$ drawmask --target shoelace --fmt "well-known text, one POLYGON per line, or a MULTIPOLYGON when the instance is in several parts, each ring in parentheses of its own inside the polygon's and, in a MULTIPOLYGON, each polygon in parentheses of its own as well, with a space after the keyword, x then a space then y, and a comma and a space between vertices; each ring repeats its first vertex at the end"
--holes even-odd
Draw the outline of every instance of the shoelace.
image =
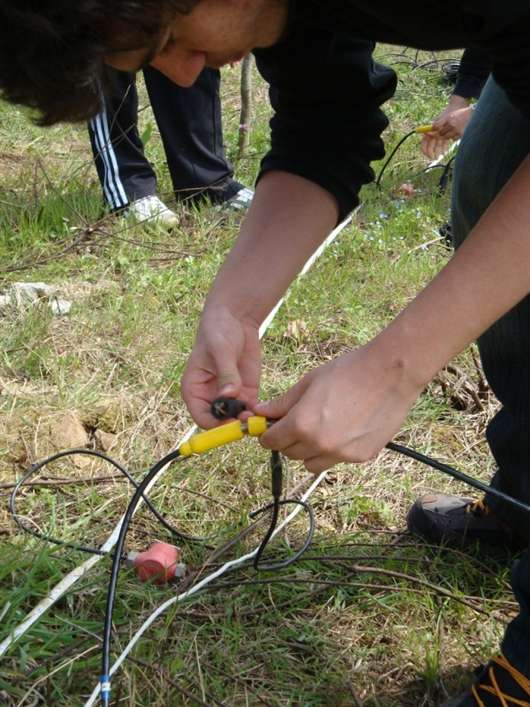
POLYGON ((521 674, 502 654, 492 660, 493 663, 505 670, 520 687, 524 691, 528 694, 529 700, 521 700, 502 692, 498 684, 495 674, 495 665, 492 664, 489 668, 487 674, 492 685, 487 685, 480 683, 471 687, 472 693, 477 702, 478 707, 486 707, 478 693, 479 689, 498 698, 502 707, 508 707, 515 705, 519 707, 530 707, 530 679, 521 674))
POLYGON ((486 516, 490 514, 491 510, 490 508, 484 500, 480 499, 480 500, 475 501, 466 506, 466 513, 473 514, 480 514, 486 516))

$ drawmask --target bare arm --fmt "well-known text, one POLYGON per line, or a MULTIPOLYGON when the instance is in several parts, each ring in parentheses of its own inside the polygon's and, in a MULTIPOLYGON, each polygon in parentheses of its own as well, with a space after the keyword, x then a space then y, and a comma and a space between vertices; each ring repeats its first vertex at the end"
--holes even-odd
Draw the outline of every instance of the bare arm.
POLYGON ((207 298, 195 345, 182 381, 182 393, 193 417, 202 428, 218 424, 209 413, 211 400, 220 395, 242 398, 250 408, 257 402, 260 372, 260 348, 258 338, 259 327, 309 257, 335 226, 338 218, 338 206, 333 196, 319 186, 301 177, 283 172, 268 172, 259 182, 252 206, 237 241, 221 269, 207 298))
POLYGON ((283 172, 269 172, 259 182, 253 203, 234 247, 220 270, 206 302, 206 307, 228 306, 232 312, 260 324, 283 294, 310 256, 322 242, 337 223, 338 211, 334 197, 317 185, 301 177, 283 172))
POLYGON ((528 294, 530 287, 530 158, 526 159, 450 262, 438 275, 386 329, 367 345, 312 371, 278 400, 257 406, 257 413, 280 419, 262 438, 265 446, 282 451, 291 458, 302 459, 311 471, 318 472, 341 461, 363 461, 376 455, 400 428, 410 408, 425 385, 444 364, 528 294))
POLYGON ((300 459, 315 473, 342 461, 363 461, 375 455, 395 434, 427 382, 451 358, 530 292, 530 237, 530 158, 526 159, 451 261, 391 324, 370 343, 306 374, 296 385, 275 401, 256 405, 259 381, 259 357, 258 326, 306 259, 334 225, 337 211, 332 197, 317 186, 291 175, 272 173, 259 185, 259 197, 239 239, 216 281, 209 296, 194 349, 183 382, 183 394, 195 419, 205 427, 215 423, 208 413, 209 405, 217 394, 240 396, 257 412, 279 420, 262 438, 264 445, 284 452, 289 458, 300 459))

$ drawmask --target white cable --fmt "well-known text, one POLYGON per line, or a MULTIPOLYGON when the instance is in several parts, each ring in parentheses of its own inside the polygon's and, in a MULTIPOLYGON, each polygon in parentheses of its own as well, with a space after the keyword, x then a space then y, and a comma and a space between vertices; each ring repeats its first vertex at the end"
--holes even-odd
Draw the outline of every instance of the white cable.
MULTIPOLYGON (((228 572, 237 568, 254 558, 259 550, 259 545, 257 548, 242 557, 228 562, 220 568, 183 593, 166 601, 147 619, 122 652, 110 669, 110 677, 118 670, 142 636, 156 620, 160 616, 169 608, 175 604, 180 603, 191 597, 212 582, 228 572)), ((285 520, 277 527, 272 535, 271 540, 287 526, 302 510, 302 506, 297 506, 285 520)), ((301 498, 304 503, 308 500, 326 477, 328 472, 324 471, 315 481, 301 498)), ((98 684, 85 704, 85 707, 91 707, 100 694, 101 686, 98 684)))
MULTIPOLYGON (((116 672, 141 637, 157 618, 171 606, 176 603, 183 601, 197 592, 225 573, 240 566, 255 556, 260 548, 256 548, 254 551, 240 558, 229 562, 181 595, 173 598, 163 604, 147 619, 134 636, 112 667, 110 671, 111 676, 116 672)), ((308 260, 300 272, 298 278, 306 274, 322 254, 336 239, 345 228, 352 222, 353 214, 340 223, 308 260)), ((284 297, 278 303, 260 327, 260 339, 264 335, 286 298, 284 297)), ((284 521, 281 525, 277 527, 271 538, 272 539, 295 518, 302 509, 299 505, 284 521)), ((328 473, 324 472, 317 479, 303 496, 302 500, 307 501, 328 473)), ((101 686, 99 683, 95 688, 85 706, 93 705, 101 690, 101 686)))
MULTIPOLYGON (((345 220, 340 223, 308 260, 300 272, 298 277, 301 277, 307 273, 316 261, 322 254, 334 241, 343 230, 351 223, 354 214, 350 214, 345 220)), ((285 301, 285 296, 277 304, 262 324, 260 328, 260 338, 262 338, 274 319, 278 311, 285 301)), ((358 211, 359 207, 357 207, 354 213, 358 211)))
POLYGON ((435 160, 428 165, 427 170, 435 167, 443 163, 446 158, 460 145, 460 140, 452 143, 446 152, 441 155, 435 160))
MULTIPOLYGON (((10 647, 17 641, 67 592, 99 562, 104 556, 99 555, 91 557, 63 578, 50 592, 47 597, 40 602, 8 636, 0 645, 0 657, 6 654, 10 647)), ((342 222, 335 229, 309 259, 299 275, 304 275, 325 250, 338 236, 351 221, 353 216, 349 216, 342 222)), ((101 549, 104 553, 110 553, 117 541, 123 520, 123 516, 101 549)), ((276 306, 260 328, 260 338, 263 337, 285 299, 284 297, 276 306)), ((160 480, 168 468, 168 464, 144 492, 146 496, 154 485, 160 480)), ((195 432, 197 428, 193 426, 188 430, 178 446, 188 440, 195 432)), ((142 506, 142 500, 135 512, 142 506)))
MULTIPOLYGON (((94 567, 106 555, 94 555, 65 576, 50 592, 25 618, 8 636, 0 645, 0 657, 6 654, 10 647, 34 625, 60 598, 94 567)), ((110 553, 117 543, 124 517, 122 517, 100 550, 106 554, 110 553)), ((167 464, 157 477, 145 490, 146 496, 153 486, 166 472, 170 465, 167 464)), ((186 441, 196 432, 196 427, 191 427, 186 433, 181 443, 186 441)), ((143 498, 138 505, 135 514, 143 503, 143 498)))

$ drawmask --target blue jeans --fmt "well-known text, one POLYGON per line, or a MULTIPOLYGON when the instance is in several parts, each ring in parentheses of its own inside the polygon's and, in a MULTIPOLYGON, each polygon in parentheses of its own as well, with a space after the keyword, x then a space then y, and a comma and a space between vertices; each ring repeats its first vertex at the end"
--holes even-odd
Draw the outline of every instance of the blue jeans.
MULTIPOLYGON (((478 344, 486 377, 502 407, 488 426, 487 439, 498 469, 491 483, 495 487, 530 504, 530 295, 481 336, 478 344)), ((510 103, 503 90, 490 78, 484 90, 461 144, 455 166, 452 212, 452 228, 455 247, 460 245, 498 193, 530 151, 530 122, 510 103)), ((530 676, 530 549, 515 563, 512 573, 512 585, 522 612, 508 627, 502 646, 504 654, 525 675, 530 676)), ((490 497, 487 502, 503 520, 517 529, 530 541, 530 516, 490 497)), ((530 239, 530 221, 527 226, 530 239)))

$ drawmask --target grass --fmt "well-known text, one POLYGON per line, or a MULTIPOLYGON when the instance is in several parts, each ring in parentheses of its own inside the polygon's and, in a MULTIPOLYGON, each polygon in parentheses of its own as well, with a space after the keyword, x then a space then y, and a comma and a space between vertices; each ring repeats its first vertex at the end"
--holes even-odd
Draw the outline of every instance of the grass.
MULTIPOLYGON (((417 494, 433 489, 462 490, 438 475, 386 452, 368 465, 336 468, 313 498, 318 524, 314 545, 302 562, 284 572, 257 576, 250 568, 235 572, 190 602, 170 609, 145 635, 114 681, 114 704, 137 705, 434 705, 466 685, 472 668, 496 650, 506 620, 514 613, 506 557, 487 561, 478 553, 430 547, 405 533, 405 514, 417 494)), ((61 447, 76 433, 87 446, 106 444, 137 478, 180 439, 191 423, 179 395, 179 382, 208 285, 237 234, 239 219, 206 207, 181 213, 181 227, 172 235, 131 225, 104 213, 83 127, 59 127, 44 132, 29 123, 23 111, 3 105, 1 111, 0 273, 3 290, 18 281, 45 281, 74 304, 68 317, 54 317, 47 306, 3 309, 0 324, 0 450, 0 484, 11 484, 29 464, 61 447)), ((305 279, 296 283, 265 340, 263 395, 284 391, 305 370, 373 337, 414 295, 450 257, 436 231, 448 215, 448 196, 437 194, 437 172, 425 173, 416 137, 406 143, 384 178, 382 191, 365 188, 361 213, 305 279), (414 183, 415 195, 405 200, 395 190, 404 180, 414 183)), ((99 650, 109 562, 103 560, 0 660, 0 702, 9 705, 81 705, 99 676, 99 650)), ((268 458, 255 442, 249 441, 174 468, 156 485, 151 497, 171 522, 190 534, 213 535, 212 546, 224 543, 248 525, 247 512, 268 501, 268 458)), ((471 350, 424 391, 398 439, 487 481, 493 467, 482 435, 496 404, 483 385, 471 350)), ((47 469, 40 478, 77 480, 77 484, 30 487, 20 494, 19 511, 41 530, 77 543, 102 544, 124 510, 131 491, 121 480, 89 481, 115 475, 105 463, 79 460, 47 469)), ((18 532, 7 510, 8 489, 0 486, 0 641, 50 589, 85 558, 79 553, 45 544, 18 532)), ((396 97, 386 108, 392 122, 385 138, 389 147, 414 125, 427 122, 445 103, 448 93, 436 70, 415 69, 405 61, 397 64, 401 79, 396 97)), ((123 647, 142 620, 177 590, 140 584, 127 570, 122 571, 115 615, 114 651, 123 647)), ((235 165, 238 179, 251 185, 267 142, 267 90, 256 76, 255 119, 249 153, 235 165)), ((228 153, 235 158, 239 106, 237 70, 226 70, 222 87, 228 153)), ((141 113, 148 154, 159 174, 161 195, 169 198, 170 184, 154 120, 148 108, 141 113)), ((142 550, 152 539, 169 537, 145 509, 134 522, 128 547, 142 550)), ((190 569, 199 569, 211 554, 211 548, 191 544, 183 550, 190 569)), ((277 544, 282 553, 304 533, 303 521, 297 522, 277 544)), ((241 554, 259 541, 259 532, 240 540, 222 559, 241 554)), ((291 488, 305 478, 304 469, 291 464, 288 475, 291 488)))

